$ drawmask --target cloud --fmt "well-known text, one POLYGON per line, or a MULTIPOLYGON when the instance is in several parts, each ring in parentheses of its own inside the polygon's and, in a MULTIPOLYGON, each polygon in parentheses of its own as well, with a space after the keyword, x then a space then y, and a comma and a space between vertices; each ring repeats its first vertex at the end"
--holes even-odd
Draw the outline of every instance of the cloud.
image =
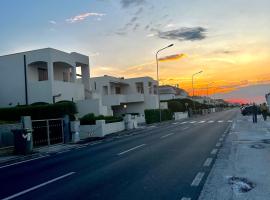
POLYGON ((128 8, 132 6, 138 6, 143 4, 147 1, 143 0, 121 0, 120 2, 123 8, 128 8))
POLYGON ((147 33, 146 37, 153 37, 157 35, 153 33, 152 33, 148 34, 147 33))
POLYGON ((90 12, 86 13, 80 14, 68 19, 66 19, 66 22, 70 23, 74 23, 82 21, 89 17, 93 17, 92 16, 100 18, 106 15, 107 14, 101 13, 95 13, 90 12))
POLYGON ((185 41, 185 40, 189 41, 202 40, 206 38, 205 33, 207 30, 206 28, 200 27, 195 27, 191 28, 183 27, 185 28, 181 28, 169 31, 160 31, 158 32, 158 36, 163 39, 176 40, 185 41))
POLYGON ((161 58, 159 58, 159 61, 164 62, 175 60, 176 60, 186 57, 186 54, 173 54, 175 55, 171 55, 161 58))
POLYGON ((49 23, 54 25, 57 24, 56 21, 52 20, 50 20, 49 23))

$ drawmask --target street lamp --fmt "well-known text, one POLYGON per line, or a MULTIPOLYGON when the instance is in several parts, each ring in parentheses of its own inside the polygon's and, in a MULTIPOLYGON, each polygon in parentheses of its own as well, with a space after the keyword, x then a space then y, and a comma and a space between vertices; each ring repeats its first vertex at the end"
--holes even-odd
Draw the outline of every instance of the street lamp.
POLYGON ((192 93, 193 93, 192 97, 193 101, 193 106, 195 112, 195 108, 194 97, 194 76, 195 76, 203 72, 202 70, 198 72, 193 74, 192 77, 192 93))
POLYGON ((161 49, 159 49, 156 53, 156 57, 157 73, 157 92, 158 96, 159 112, 159 120, 161 123, 161 112, 160 103, 160 99, 159 84, 159 70, 158 57, 158 53, 165 49, 172 47, 174 44, 171 44, 161 49))

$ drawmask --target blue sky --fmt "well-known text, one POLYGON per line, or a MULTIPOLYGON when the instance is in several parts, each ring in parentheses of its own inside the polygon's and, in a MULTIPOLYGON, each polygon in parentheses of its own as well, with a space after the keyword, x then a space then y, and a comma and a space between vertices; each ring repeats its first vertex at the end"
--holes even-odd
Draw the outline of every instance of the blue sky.
POLYGON ((243 0, 153 0, 40 0, 1 0, 0 7, 0 25, 1 29, 0 46, 0 55, 39 48, 52 47, 69 52, 76 51, 90 56, 91 75, 96 76, 106 74, 118 76, 141 76, 145 75, 154 76, 155 72, 154 55, 156 50, 173 42, 175 47, 166 50, 161 56, 183 53, 189 55, 185 59, 174 62, 164 63, 162 74, 163 83, 179 83, 189 91, 190 79, 190 74, 203 68, 204 74, 198 81, 198 89, 210 81, 216 80, 216 87, 229 87, 233 90, 243 87, 258 84, 258 80, 263 79, 264 84, 268 83, 270 77, 261 78, 263 74, 270 74, 266 67, 269 63, 270 29, 270 1, 266 0, 251 1, 243 0), (223 77, 221 71, 226 70, 230 73, 234 70, 239 69, 237 73, 241 73, 246 66, 248 72, 242 77, 223 77), (251 73, 259 66, 261 73, 251 73), (254 69, 254 63, 260 63, 254 69), (246 85, 241 83, 248 81, 246 85))

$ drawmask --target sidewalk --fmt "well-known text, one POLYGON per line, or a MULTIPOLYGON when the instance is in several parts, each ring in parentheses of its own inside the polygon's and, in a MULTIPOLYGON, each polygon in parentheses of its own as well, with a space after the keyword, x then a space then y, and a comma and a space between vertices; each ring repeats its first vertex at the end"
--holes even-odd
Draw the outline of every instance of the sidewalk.
POLYGON ((232 128, 225 141, 218 155, 215 163, 209 175, 199 198, 199 200, 270 200, 270 121, 264 122, 261 116, 258 116, 258 124, 252 124, 252 116, 243 116, 239 113, 232 126, 232 128))

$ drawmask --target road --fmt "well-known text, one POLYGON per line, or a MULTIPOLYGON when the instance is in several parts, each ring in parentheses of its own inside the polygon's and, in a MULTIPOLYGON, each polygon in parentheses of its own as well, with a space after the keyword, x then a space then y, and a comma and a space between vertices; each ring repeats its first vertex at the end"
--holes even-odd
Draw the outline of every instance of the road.
POLYGON ((203 185, 212 166, 217 153, 237 112, 235 109, 199 117, 180 122, 172 122, 159 125, 150 126, 138 131, 141 134, 136 134, 126 137, 126 136, 114 138, 100 142, 84 145, 79 149, 52 155, 48 155, 38 159, 12 165, 4 166, 0 166, 0 199, 93 199, 98 200, 102 199, 131 200, 158 200, 197 199, 199 195, 203 185))

